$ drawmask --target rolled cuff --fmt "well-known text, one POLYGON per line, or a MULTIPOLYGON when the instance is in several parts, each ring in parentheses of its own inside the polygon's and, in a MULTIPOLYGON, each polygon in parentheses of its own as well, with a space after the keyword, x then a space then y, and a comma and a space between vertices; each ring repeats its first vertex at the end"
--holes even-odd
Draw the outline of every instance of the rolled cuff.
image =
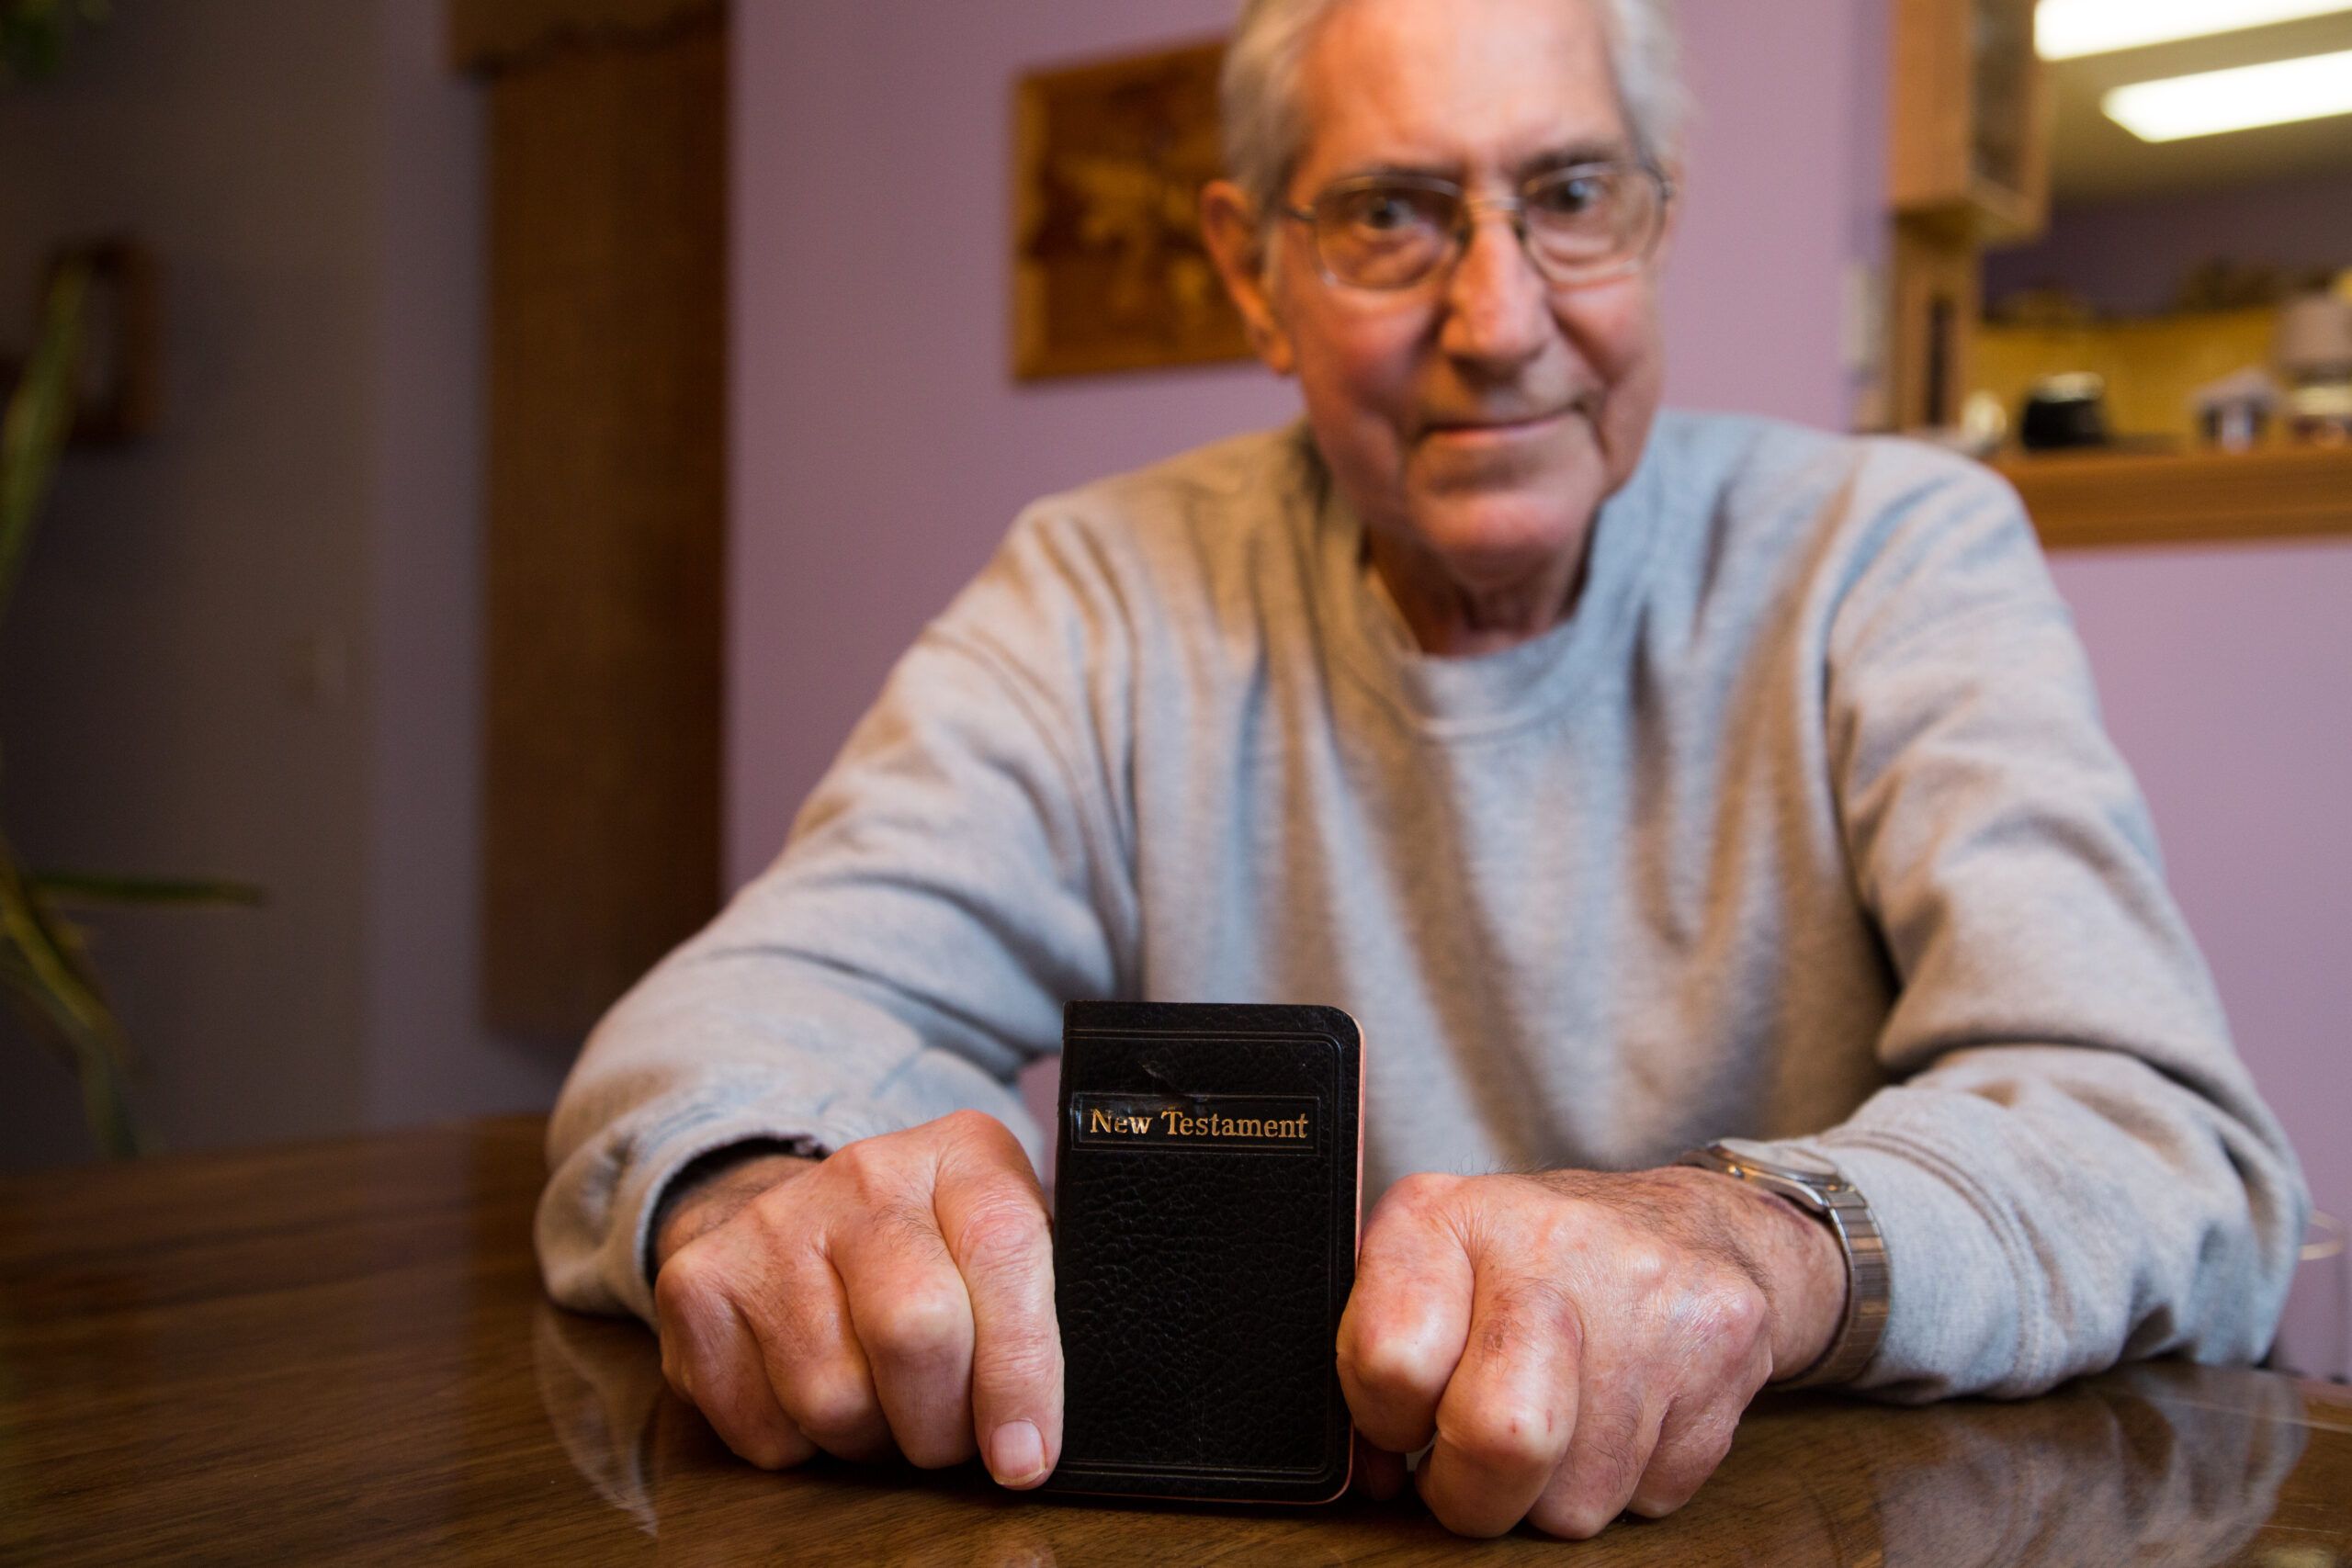
POLYGON ((1889 1275, 1889 1314, 1881 1344, 1849 1387, 1890 1399, 1921 1402, 1970 1392, 2018 1394, 2039 1391, 2016 1380, 2016 1370, 2036 1365, 2041 1359, 2018 1340, 2032 1317, 2018 1300, 2021 1280, 2031 1277, 2030 1254, 2021 1258, 1998 1232, 1998 1206, 1972 1198, 1973 1180, 1930 1151, 1852 1128, 1814 1137, 1779 1141, 1766 1146, 1829 1160, 1864 1198, 1885 1247, 1889 1275))
POLYGON ((755 1108, 732 1108, 720 1112, 698 1108, 667 1114, 643 1112, 585 1141, 559 1163, 537 1211, 535 1237, 546 1288, 558 1303, 577 1310, 614 1314, 632 1313, 651 1325, 655 1321, 652 1288, 644 1267, 660 1196, 687 1166, 710 1154, 744 1143, 806 1140, 831 1151, 862 1138, 898 1130, 901 1123, 869 1110, 836 1107, 816 1116, 771 1114, 755 1108))

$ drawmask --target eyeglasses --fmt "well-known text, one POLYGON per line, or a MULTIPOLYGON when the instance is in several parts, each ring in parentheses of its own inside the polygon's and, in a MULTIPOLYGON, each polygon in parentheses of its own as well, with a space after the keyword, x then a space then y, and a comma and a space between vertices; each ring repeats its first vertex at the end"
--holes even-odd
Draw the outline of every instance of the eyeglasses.
POLYGON ((1506 212, 1537 273, 1555 287, 1581 286, 1625 275, 1645 263, 1661 235, 1673 187, 1653 168, 1612 163, 1595 163, 1549 170, 1525 180, 1513 198, 1475 198, 1449 179, 1411 175, 1371 175, 1328 186, 1306 208, 1283 207, 1283 215, 1308 225, 1319 270, 1328 282, 1367 290, 1396 291, 1410 288, 1452 267, 1464 253, 1481 211, 1506 212))

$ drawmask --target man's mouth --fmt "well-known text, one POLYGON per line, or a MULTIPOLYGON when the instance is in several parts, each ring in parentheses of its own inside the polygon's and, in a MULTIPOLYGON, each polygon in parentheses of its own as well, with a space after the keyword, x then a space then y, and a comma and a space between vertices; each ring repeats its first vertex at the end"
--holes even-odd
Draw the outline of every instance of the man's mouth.
POLYGON ((1460 419, 1431 419, 1423 425, 1427 435, 1471 441, 1487 440, 1498 441, 1545 433, 1579 412, 1574 404, 1549 411, 1521 415, 1482 416, 1460 419))
POLYGON ((1545 433, 1574 418, 1596 423, 1601 396, 1596 391, 1568 392, 1562 400, 1534 404, 1504 399, 1484 408, 1469 401, 1451 408, 1439 407, 1426 412, 1420 424, 1424 435, 1505 440, 1514 435, 1545 433))

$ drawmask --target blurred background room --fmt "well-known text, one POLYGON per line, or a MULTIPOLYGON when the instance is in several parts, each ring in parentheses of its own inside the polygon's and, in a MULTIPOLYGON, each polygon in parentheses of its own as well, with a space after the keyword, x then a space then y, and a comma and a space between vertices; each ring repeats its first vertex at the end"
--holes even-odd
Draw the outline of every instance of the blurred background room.
MULTIPOLYGON (((1295 391, 1238 355, 1189 227, 1220 0, 0 0, 0 390, 16 393, 0 488, 0 1173, 545 1110, 598 1011, 776 852, 797 807, 900 650, 1035 496, 1295 413, 1295 391)), ((2296 1142, 2322 1210, 2352 1203, 2352 0, 1681 0, 1697 122, 1665 300, 1672 401, 1927 435, 1996 463, 2025 495, 2097 668, 2108 724, 2150 795, 2173 886, 2211 963, 2244 1056, 2296 1142)), ((2301 1371, 2352 1376, 2345 1262, 2315 1231, 2278 1357, 2301 1371)))

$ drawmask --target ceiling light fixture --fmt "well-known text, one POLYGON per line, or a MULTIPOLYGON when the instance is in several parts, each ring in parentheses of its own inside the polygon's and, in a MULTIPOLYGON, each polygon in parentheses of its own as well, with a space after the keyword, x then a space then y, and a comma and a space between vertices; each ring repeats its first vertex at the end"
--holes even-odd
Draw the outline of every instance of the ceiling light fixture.
POLYGON ((2352 10, 2352 0, 2041 0, 2036 15, 2036 49, 2044 60, 2070 59, 2240 30, 2352 10))
POLYGON ((2106 114, 2145 141, 2163 142, 2352 113, 2352 51, 2130 85, 2110 91, 2102 100, 2106 114))

